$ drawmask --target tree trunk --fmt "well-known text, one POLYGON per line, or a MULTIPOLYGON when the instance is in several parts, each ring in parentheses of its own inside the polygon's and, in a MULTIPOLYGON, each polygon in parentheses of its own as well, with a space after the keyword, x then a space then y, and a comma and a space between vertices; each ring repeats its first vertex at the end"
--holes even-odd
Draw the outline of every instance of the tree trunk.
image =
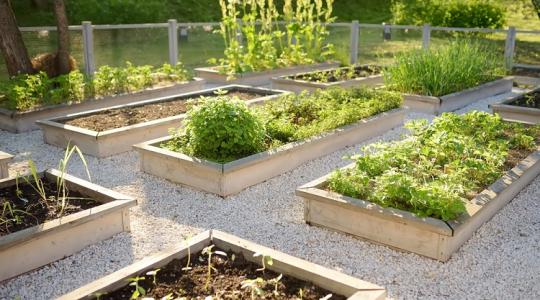
POLYGON ((54 0, 54 11, 56 19, 57 30, 58 36, 58 45, 56 58, 57 70, 59 75, 67 74, 71 71, 69 54, 70 50, 70 45, 68 27, 68 18, 67 20, 65 5, 64 0, 54 0))
POLYGON ((0 49, 5 60, 9 76, 14 76, 23 73, 35 73, 32 65, 20 31, 19 31, 13 11, 9 0, 0 0, 0 49))
POLYGON ((540 18, 540 0, 532 0, 532 3, 539 18, 540 18))

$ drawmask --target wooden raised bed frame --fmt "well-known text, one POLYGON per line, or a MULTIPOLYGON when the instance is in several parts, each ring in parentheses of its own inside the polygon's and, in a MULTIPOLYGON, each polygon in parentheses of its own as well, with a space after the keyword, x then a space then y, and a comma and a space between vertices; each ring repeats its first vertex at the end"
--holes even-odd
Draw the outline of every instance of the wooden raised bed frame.
POLYGON ((404 94, 404 106, 408 107, 413 111, 417 111, 430 114, 438 115, 444 112, 454 111, 477 101, 493 96, 505 93, 511 92, 513 84, 512 79, 505 78, 489 82, 483 84, 466 90, 438 97, 420 95, 404 94))
POLYGON ((535 125, 536 124, 540 124, 540 109, 536 108, 516 106, 517 105, 510 105, 511 102, 524 98, 527 94, 536 93, 540 93, 540 86, 535 89, 524 94, 510 96, 498 103, 489 105, 493 112, 499 114, 504 120, 518 122, 522 123, 535 125))
MULTIPOLYGON (((136 205, 136 200, 113 191, 64 173, 65 183, 69 190, 78 192, 104 204, 75 213, 0 237, 0 281, 8 279, 40 267, 73 254, 90 245, 109 238, 118 233, 130 230, 129 213, 129 208, 136 205)), ((39 174, 55 181, 63 173, 53 169, 39 174)), ((16 178, 0 179, 0 188, 15 185, 16 178)))
POLYGON ((326 62, 322 63, 307 65, 300 65, 257 72, 249 72, 235 75, 235 79, 227 80, 228 75, 219 73, 218 67, 203 67, 195 69, 196 76, 205 79, 207 83, 214 84, 242 84, 256 86, 263 86, 271 84, 271 78, 286 75, 292 75, 297 73, 322 70, 332 68, 339 67, 339 62, 326 62))
MULTIPOLYGON (((297 93, 305 91, 312 92, 318 89, 326 89, 335 87, 346 88, 352 88, 364 86, 373 87, 378 86, 382 86, 384 82, 383 77, 381 74, 366 76, 368 77, 359 77, 347 80, 326 83, 322 82, 314 82, 306 80, 294 79, 288 78, 291 76, 295 76, 318 72, 319 71, 314 71, 310 72, 305 72, 272 78, 272 88, 290 91, 297 93)), ((347 67, 342 68, 332 68, 321 70, 322 72, 333 71, 337 69, 347 69, 347 67)), ((369 65, 356 66, 359 67, 368 67, 369 65)))
POLYGON ((219 195, 223 197, 237 193, 248 187, 289 171, 310 160, 326 155, 344 147, 356 144, 368 139, 379 135, 403 123, 405 109, 399 108, 388 111, 304 140, 287 144, 280 147, 259 153, 227 163, 222 164, 195 158, 183 154, 159 147, 162 142, 170 140, 170 136, 135 145, 134 148, 139 152, 142 171, 165 179, 201 190, 219 195))
POLYGON ((204 232, 190 239, 189 245, 183 245, 155 254, 73 291, 57 299, 58 300, 95 299, 95 294, 111 292, 128 285, 127 279, 137 275, 166 265, 173 260, 185 258, 189 253, 196 253, 208 246, 213 245, 226 251, 243 254, 246 260, 259 265, 262 259, 252 256, 256 253, 262 253, 271 257, 274 264, 265 266, 269 270, 312 283, 333 293, 344 295, 350 300, 382 300, 386 298, 386 292, 384 288, 376 285, 292 256, 216 230, 204 232))
MULTIPOLYGON (((329 175, 320 178, 300 187, 296 191, 297 197, 304 201, 305 209, 304 216, 306 223, 345 233, 394 248, 408 251, 442 261, 447 261, 474 233, 483 224, 489 220, 502 208, 509 202, 540 173, 540 145, 535 151, 486 189, 480 193, 465 206, 467 211, 456 220, 447 222, 429 217, 421 218, 409 212, 392 208, 385 208, 371 202, 348 197, 325 189, 329 175)), ((355 167, 353 163, 345 168, 355 167)))
POLYGON ((89 99, 76 103, 45 106, 34 110, 26 111, 17 111, 0 108, 0 129, 16 133, 24 132, 39 129, 35 122, 40 120, 59 117, 90 110, 98 109, 140 101, 151 98, 163 97, 203 89, 205 81, 199 78, 195 78, 187 83, 180 83, 164 87, 159 87, 131 93, 117 95, 94 99, 89 99))
POLYGON ((9 176, 9 169, 8 165, 13 159, 13 155, 0 151, 0 180, 9 176))
POLYGON ((111 129, 99 132, 70 125, 64 124, 64 121, 76 118, 90 115, 113 109, 127 108, 146 105, 156 103, 196 97, 199 95, 213 95, 214 92, 220 90, 236 90, 263 94, 267 95, 247 101, 246 104, 253 105, 264 103, 266 101, 273 100, 286 92, 238 85, 231 85, 222 87, 203 90, 195 92, 153 99, 145 101, 90 111, 83 112, 65 117, 43 120, 37 122, 42 129, 43 133, 44 141, 49 144, 64 148, 68 145, 77 145, 82 152, 97 157, 105 157, 132 150, 132 145, 168 135, 170 129, 180 127, 185 116, 184 114, 149 121, 119 128, 111 129))

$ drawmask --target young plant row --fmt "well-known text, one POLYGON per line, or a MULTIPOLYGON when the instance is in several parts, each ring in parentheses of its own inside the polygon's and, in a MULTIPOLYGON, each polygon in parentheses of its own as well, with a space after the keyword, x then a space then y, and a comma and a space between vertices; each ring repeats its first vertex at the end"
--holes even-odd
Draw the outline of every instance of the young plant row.
POLYGON ((455 219, 465 211, 465 204, 476 195, 495 181, 507 170, 536 149, 536 145, 540 142, 540 126, 527 127, 521 124, 503 122, 499 116, 477 111, 462 115, 446 113, 434 120, 429 126, 426 120, 414 121, 406 125, 411 131, 411 136, 401 141, 371 145, 363 149, 364 154, 350 157, 356 162, 354 168, 336 170, 330 177, 328 188, 333 191, 348 196, 373 202, 384 206, 410 211, 421 217, 435 217, 446 221, 455 219))
POLYGON ((163 84, 188 81, 192 78, 182 64, 175 65, 165 64, 158 68, 147 65, 141 66, 135 66, 128 62, 126 67, 119 67, 101 66, 91 79, 77 70, 54 78, 49 78, 45 72, 40 72, 36 74, 26 74, 15 77, 6 82, 0 83, 0 107, 22 111, 29 110, 40 106, 67 103, 78 102, 88 98, 100 97, 137 91, 163 84))
POLYGON ((253 71, 259 71, 295 65, 326 61, 333 53, 333 45, 324 42, 329 33, 325 25, 333 22, 332 11, 333 0, 304 0, 300 1, 284 0, 283 11, 279 13, 273 0, 242 0, 238 1, 220 0, 222 15, 219 32, 223 37, 225 45, 224 58, 209 60, 213 64, 219 64, 221 72, 232 77, 237 74, 253 71), (281 28, 277 25, 277 21, 285 21, 286 25, 281 28))
POLYGON ((223 95, 219 97, 209 98, 203 98, 187 112, 187 118, 184 122, 184 127, 176 131, 172 140, 165 142, 162 146, 173 151, 184 153, 188 155, 221 163, 228 162, 289 143, 305 139, 316 135, 398 107, 402 101, 401 96, 397 93, 360 88, 351 90, 333 89, 316 92, 312 94, 304 93, 297 95, 292 94, 283 96, 262 106, 249 109, 244 102, 223 95))

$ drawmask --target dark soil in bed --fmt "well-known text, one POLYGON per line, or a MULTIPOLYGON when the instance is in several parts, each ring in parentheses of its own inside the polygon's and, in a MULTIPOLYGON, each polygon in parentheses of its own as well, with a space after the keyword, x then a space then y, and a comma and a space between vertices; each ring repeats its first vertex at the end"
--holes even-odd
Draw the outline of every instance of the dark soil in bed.
MULTIPOLYGON (((98 132, 132 125, 154 120, 179 115, 186 113, 189 107, 188 100, 196 100, 200 97, 194 97, 192 98, 185 98, 149 104, 133 107, 129 107, 102 111, 94 114, 64 121, 64 124, 66 124, 91 130, 98 131, 98 132)), ((237 97, 241 100, 247 101, 256 98, 264 96, 259 94, 237 91, 227 93, 228 96, 237 97)))
POLYGON ((349 80, 357 78, 362 78, 382 73, 381 72, 381 68, 374 66, 360 66, 353 69, 347 68, 339 68, 334 70, 322 71, 318 71, 296 75, 288 77, 289 79, 323 83, 329 83, 349 80))
POLYGON ((540 78, 540 70, 524 68, 514 68, 512 71, 512 75, 516 75, 532 77, 536 77, 540 78))
MULTIPOLYGON (((156 299, 161 299, 167 295, 171 294, 173 300, 182 296, 186 299, 199 299, 204 300, 206 296, 211 296, 215 299, 251 299, 251 289, 242 287, 246 280, 261 278, 265 280, 257 286, 262 290, 261 296, 256 294, 255 299, 294 299, 317 300, 331 293, 312 284, 284 275, 277 283, 277 293, 274 292, 276 285, 270 281, 281 275, 268 270, 263 271, 259 270, 260 266, 245 260, 242 254, 235 254, 228 252, 226 257, 216 254, 212 254, 212 267, 216 269, 212 271, 207 290, 206 288, 208 267, 208 255, 199 253, 191 256, 191 270, 182 270, 187 264, 187 258, 180 260, 174 260, 159 270, 156 276, 156 284, 153 283, 153 276, 144 273, 138 275, 146 278, 137 282, 146 290, 146 297, 152 297, 156 299), (302 289, 302 298, 299 296, 302 289)), ((106 294, 100 299, 130 299, 135 289, 133 285, 127 285, 120 289, 106 294)), ((337 295, 333 295, 330 299, 335 300, 347 298, 337 295)), ((212 249, 215 251, 220 249, 212 249)))
POLYGON ((524 107, 540 109, 540 92, 532 92, 534 93, 529 93, 527 94, 523 97, 509 103, 508 104, 510 105, 524 107))
MULTIPOLYGON (((57 203, 54 199, 57 195, 56 181, 52 182, 43 177, 43 186, 47 200, 43 200, 39 194, 32 186, 28 184, 21 178, 19 181, 19 192, 16 185, 0 188, 0 237, 18 231, 58 218, 58 214, 60 210, 57 203)), ((62 217, 71 214, 100 205, 102 203, 86 198, 78 192, 68 192, 69 201, 63 212, 62 217)), ((34 185, 33 178, 28 180, 34 185)))

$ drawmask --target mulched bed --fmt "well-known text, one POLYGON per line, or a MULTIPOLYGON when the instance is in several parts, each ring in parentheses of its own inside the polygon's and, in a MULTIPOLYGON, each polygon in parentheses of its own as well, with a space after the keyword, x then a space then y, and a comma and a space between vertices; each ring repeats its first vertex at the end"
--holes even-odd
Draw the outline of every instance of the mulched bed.
MULTIPOLYGON (((0 237, 18 231, 58 218, 58 207, 57 203, 54 199, 58 192, 55 181, 51 181, 46 178, 42 179, 47 200, 43 200, 34 188, 28 184, 21 178, 19 181, 19 191, 15 185, 0 189, 0 237), (10 203, 11 209, 14 213, 12 214, 6 203, 10 203), (6 222, 9 218, 10 222, 6 222)), ((92 199, 86 198, 78 192, 68 192, 69 201, 65 208, 62 216, 64 216, 85 210, 102 204, 92 199)), ((33 179, 29 179, 30 183, 34 183, 33 179)))
POLYGON ((357 78, 362 78, 382 73, 381 72, 381 68, 372 66, 360 66, 355 68, 352 74, 348 68, 342 68, 330 71, 320 71, 301 74, 288 77, 289 79, 325 83, 329 83, 349 80, 357 78))
POLYGON ((532 77, 539 77, 540 79, 540 70, 531 69, 523 68, 514 68, 512 71, 512 75, 516 75, 532 77))
MULTIPOLYGON (((153 276, 142 273, 138 275, 145 278, 137 283, 147 291, 145 297, 152 297, 157 300, 170 294, 174 300, 178 297, 187 297, 184 299, 205 299, 208 295, 216 299, 251 299, 251 290, 247 288, 242 288, 243 282, 247 279, 263 278, 266 282, 259 285, 262 291, 261 295, 256 295, 254 299, 294 299, 317 300, 331 293, 312 284, 284 275, 277 283, 277 292, 274 291, 276 285, 268 281, 277 278, 280 274, 267 270, 256 270, 261 267, 244 259, 242 254, 227 253, 227 257, 216 254, 212 255, 211 266, 216 269, 212 271, 207 290, 206 288, 208 267, 208 256, 200 252, 191 256, 190 270, 181 270, 187 266, 187 258, 180 260, 176 259, 160 269, 156 276, 156 284, 153 283, 153 276), (299 296, 302 289, 302 297, 299 296)), ((100 299, 130 299, 135 289, 131 284, 120 289, 103 295, 100 299)), ((332 295, 329 299, 336 300, 346 299, 344 296, 332 295)), ((211 251, 222 251, 216 248, 211 251)))
MULTIPOLYGON (((99 132, 107 130, 119 128, 154 120, 178 115, 186 113, 189 107, 188 102, 190 100, 196 101, 200 97, 193 97, 150 104, 134 107, 106 110, 98 113, 64 121, 63 123, 66 124, 99 132)), ((236 91, 232 91, 226 94, 231 97, 237 97, 241 100, 246 101, 267 95, 246 92, 236 91)))

